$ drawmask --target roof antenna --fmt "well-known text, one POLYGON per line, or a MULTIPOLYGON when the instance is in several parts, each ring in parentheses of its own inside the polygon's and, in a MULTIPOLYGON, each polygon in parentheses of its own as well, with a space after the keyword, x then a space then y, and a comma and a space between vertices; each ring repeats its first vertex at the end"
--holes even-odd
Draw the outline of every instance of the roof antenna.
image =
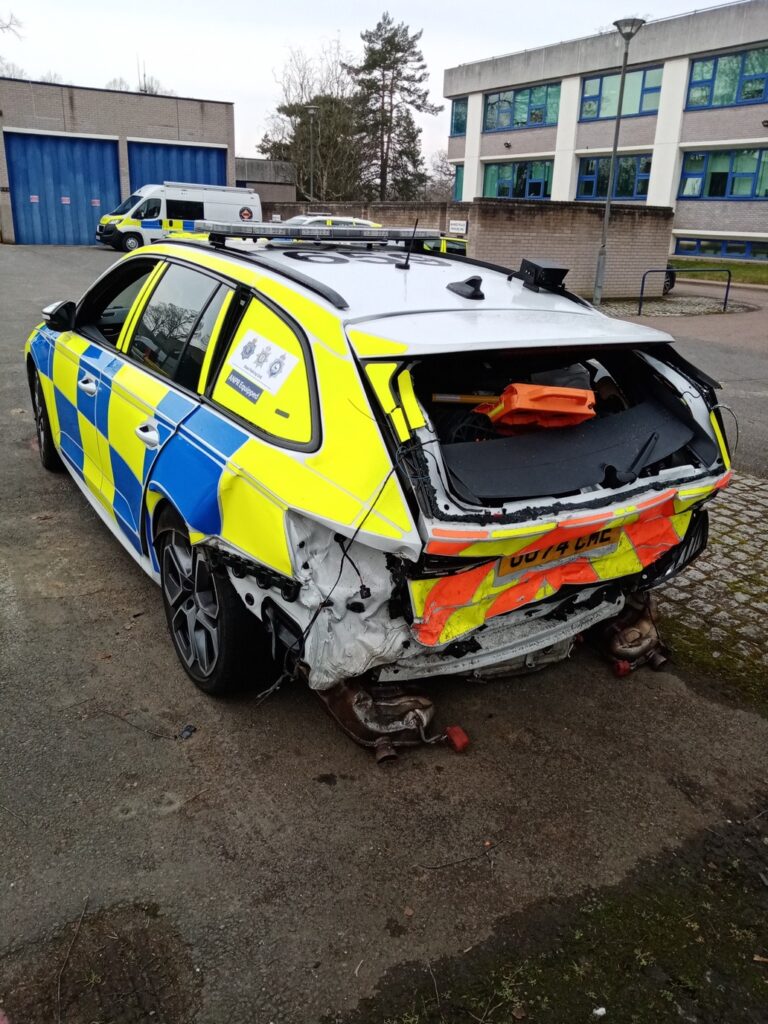
POLYGON ((395 266, 397 269, 408 270, 413 242, 415 238, 415 235, 418 225, 420 219, 416 218, 412 234, 408 244, 408 249, 405 262, 401 263, 396 263, 395 266))

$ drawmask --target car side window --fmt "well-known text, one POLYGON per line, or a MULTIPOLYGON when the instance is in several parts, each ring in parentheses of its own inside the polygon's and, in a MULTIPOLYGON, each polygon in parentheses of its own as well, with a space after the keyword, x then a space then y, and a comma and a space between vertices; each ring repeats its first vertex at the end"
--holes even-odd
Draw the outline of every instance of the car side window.
MULTIPOLYGON (((140 316, 128 349, 128 356, 169 378, 176 379, 181 370, 182 358, 204 313, 220 286, 218 281, 190 268, 172 264, 163 275, 140 316)), ((184 371, 186 380, 195 375, 186 365, 184 371)), ((194 351, 196 362, 199 348, 199 342, 194 351)), ((203 361, 200 354, 197 377, 203 361)))
POLYGON ((157 265, 158 260, 139 258, 120 263, 116 268, 99 280, 80 302, 75 318, 75 330, 92 340, 113 345, 117 342, 129 313, 146 281, 157 265))
POLYGON ((193 220, 200 220, 204 219, 204 205, 202 202, 189 200, 172 200, 168 199, 166 203, 168 219, 193 220))
POLYGON ((241 319, 220 370, 211 396, 214 402, 235 414, 275 440, 297 445, 309 444, 313 439, 313 424, 309 369, 307 363, 309 355, 297 334, 287 322, 262 301, 252 298, 241 319))
POLYGON ((133 217, 136 219, 152 219, 160 217, 161 203, 160 197, 152 197, 145 200, 138 209, 134 212, 133 217))

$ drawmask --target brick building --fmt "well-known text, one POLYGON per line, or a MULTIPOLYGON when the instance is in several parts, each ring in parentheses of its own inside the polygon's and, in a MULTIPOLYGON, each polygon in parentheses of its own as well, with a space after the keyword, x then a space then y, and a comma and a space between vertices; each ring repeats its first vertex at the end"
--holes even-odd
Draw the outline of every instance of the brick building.
MULTIPOLYGON (((682 255, 726 255, 733 258, 768 259, 768 0, 746 0, 647 23, 632 41, 612 194, 619 204, 673 207, 672 249, 682 255)), ((489 198, 593 202, 607 195, 610 153, 617 109, 619 73, 623 43, 617 32, 611 32, 451 68, 445 72, 444 95, 452 101, 448 157, 456 169, 455 199, 489 198)))
POLYGON ((141 185, 171 180, 222 185, 235 184, 234 119, 232 103, 0 78, 0 238, 4 241, 75 244, 92 243, 98 219, 141 185))

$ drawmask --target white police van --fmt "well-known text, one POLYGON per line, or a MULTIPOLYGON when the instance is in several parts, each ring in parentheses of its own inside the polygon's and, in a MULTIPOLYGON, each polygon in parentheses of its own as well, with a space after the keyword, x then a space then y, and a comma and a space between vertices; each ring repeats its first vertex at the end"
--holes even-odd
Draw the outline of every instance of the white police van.
POLYGON ((192 230, 194 220, 215 220, 227 222, 260 222, 262 217, 260 196, 250 188, 242 188, 173 182, 145 185, 127 198, 112 212, 102 217, 97 227, 96 240, 115 248, 130 251, 159 240, 173 233, 192 230))

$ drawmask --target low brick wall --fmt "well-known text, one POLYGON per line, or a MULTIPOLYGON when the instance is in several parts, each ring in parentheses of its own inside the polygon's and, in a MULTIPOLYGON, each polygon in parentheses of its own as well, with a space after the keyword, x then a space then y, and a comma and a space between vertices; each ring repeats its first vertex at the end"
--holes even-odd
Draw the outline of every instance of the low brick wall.
MULTIPOLYGON (((477 199, 470 203, 262 203, 265 221, 278 213, 282 219, 309 212, 325 212, 374 220, 387 226, 407 226, 419 219, 419 226, 448 232, 450 220, 468 221, 468 253, 471 257, 517 269, 522 258, 544 258, 560 262, 570 269, 566 282, 570 289, 591 299, 604 210, 602 203, 477 199)), ((670 244, 673 210, 665 207, 648 207, 638 204, 612 205, 604 296, 618 298, 637 297, 643 272, 648 269, 666 267, 670 244)), ((662 293, 663 275, 649 275, 645 294, 656 296, 662 293)))
MULTIPOLYGON (((481 199, 470 204, 468 246, 471 257, 516 268, 523 257, 554 259, 570 269, 565 283, 573 291, 591 299, 604 210, 603 204, 576 202, 547 202, 495 199, 481 199)), ((665 267, 667 263, 673 214, 670 208, 616 204, 611 208, 604 292, 605 297, 633 297, 638 296, 642 274, 646 269, 665 267)), ((646 288, 647 295, 662 294, 663 275, 649 275, 646 288)))

